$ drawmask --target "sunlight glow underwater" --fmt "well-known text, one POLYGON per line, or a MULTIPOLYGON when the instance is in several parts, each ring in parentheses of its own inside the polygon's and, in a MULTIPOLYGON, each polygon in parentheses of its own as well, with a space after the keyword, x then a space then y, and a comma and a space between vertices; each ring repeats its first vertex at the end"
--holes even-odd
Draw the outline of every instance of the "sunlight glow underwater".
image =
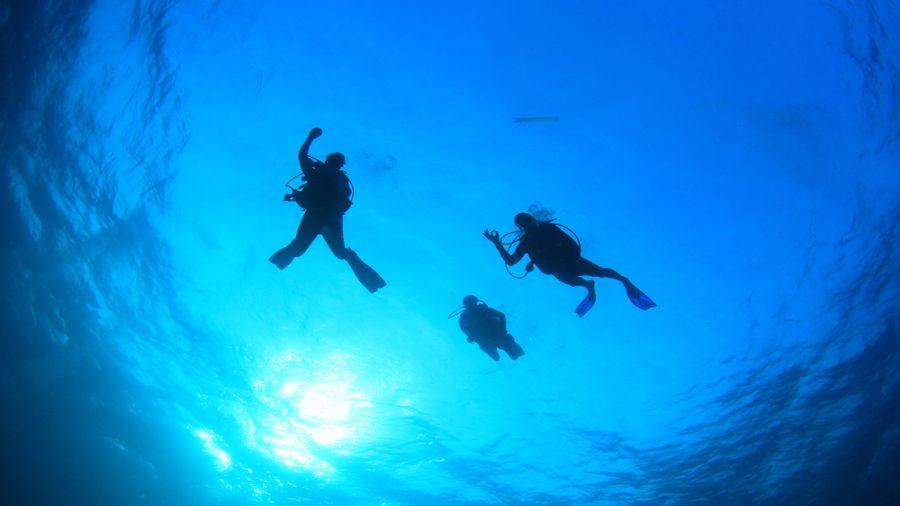
POLYGON ((212 433, 209 429, 196 429, 194 433, 203 443, 204 447, 209 454, 214 457, 217 467, 221 471, 228 470, 232 464, 231 457, 220 447, 221 443, 221 438, 212 433))
POLYGON ((349 363, 352 357, 340 354, 329 354, 315 361, 304 360, 294 351, 286 351, 269 360, 261 371, 261 377, 253 382, 253 390, 264 409, 262 419, 242 419, 250 445, 270 457, 290 467, 302 467, 319 476, 334 472, 333 466, 315 456, 311 446, 330 447, 339 454, 346 454, 353 445, 355 438, 369 430, 371 404, 367 396, 359 391, 349 363))

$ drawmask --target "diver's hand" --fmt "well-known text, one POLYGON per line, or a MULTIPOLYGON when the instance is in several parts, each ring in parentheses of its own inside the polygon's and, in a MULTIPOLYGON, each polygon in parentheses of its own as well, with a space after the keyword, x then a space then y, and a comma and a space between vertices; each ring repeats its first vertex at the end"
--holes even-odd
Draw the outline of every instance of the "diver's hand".
POLYGON ((490 231, 486 228, 483 232, 483 235, 490 241, 496 245, 500 243, 500 238, 499 234, 496 230, 490 231))
POLYGON ((534 269, 534 262, 528 262, 528 263, 525 268, 525 271, 528 272, 532 272, 534 269))
POLYGON ((323 132, 321 128, 316 127, 312 129, 311 129, 308 136, 309 139, 315 139, 321 136, 323 132))
POLYGON ((294 199, 292 194, 286 194, 283 196, 283 200, 286 201, 293 201, 294 199))

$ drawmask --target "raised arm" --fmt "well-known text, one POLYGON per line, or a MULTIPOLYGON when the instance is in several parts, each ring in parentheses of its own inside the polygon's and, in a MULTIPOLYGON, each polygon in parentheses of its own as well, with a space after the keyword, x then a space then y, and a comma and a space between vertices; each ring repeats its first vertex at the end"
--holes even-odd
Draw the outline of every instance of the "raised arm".
POLYGON ((514 265, 522 259, 525 254, 521 242, 517 247, 513 253, 511 254, 505 249, 500 239, 498 231, 490 231, 486 229, 482 233, 488 240, 492 242, 507 265, 514 265))
POLYGON ((308 152, 312 141, 322 135, 322 130, 317 127, 312 129, 311 129, 307 138, 301 147, 298 154, 298 159, 302 171, 305 176, 308 176, 313 167, 312 162, 308 156, 308 152))

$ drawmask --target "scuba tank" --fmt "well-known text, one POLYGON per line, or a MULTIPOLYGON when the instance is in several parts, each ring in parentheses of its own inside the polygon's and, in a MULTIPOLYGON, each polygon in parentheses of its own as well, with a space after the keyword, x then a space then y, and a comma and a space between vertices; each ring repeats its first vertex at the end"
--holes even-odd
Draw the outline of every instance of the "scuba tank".
MULTIPOLYGON (((546 221, 540 221, 539 226, 543 227, 549 225, 553 227, 551 234, 556 240, 555 245, 568 249, 572 253, 580 254, 582 246, 580 239, 576 233, 570 228, 564 225, 555 223, 555 219, 551 219, 546 221)), ((500 237, 501 243, 508 250, 514 245, 521 241, 523 233, 520 229, 505 233, 500 237), (511 240, 506 240, 508 236, 513 236, 511 240)), ((517 279, 524 279, 534 266, 534 259, 531 260, 526 268, 525 272, 521 275, 517 275, 512 272, 509 265, 505 265, 507 271, 509 275, 517 279)))
POLYGON ((307 156, 312 160, 314 169, 310 176, 306 176, 302 172, 289 179, 285 184, 292 192, 284 196, 284 201, 292 201, 298 204, 303 209, 329 210, 345 212, 352 206, 355 189, 351 181, 343 170, 326 170, 323 162, 311 156, 307 156), (303 183, 295 188, 290 184, 299 177, 303 183))

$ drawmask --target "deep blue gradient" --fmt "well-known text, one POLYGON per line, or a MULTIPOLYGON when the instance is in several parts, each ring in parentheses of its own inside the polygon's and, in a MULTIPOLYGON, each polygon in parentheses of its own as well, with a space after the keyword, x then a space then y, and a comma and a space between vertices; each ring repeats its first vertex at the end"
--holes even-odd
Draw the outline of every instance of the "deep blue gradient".
POLYGON ((900 341, 898 333, 900 204, 900 10, 891 2, 452 2, 153 2, 14 0, 0 4, 2 55, 2 332, 0 354, 0 503, 15 505, 229 505, 266 504, 891 505, 900 503, 900 341), (302 212, 280 198, 298 169, 295 154, 312 126, 325 130, 310 154, 344 153, 357 198, 345 218, 346 242, 387 279, 388 287, 370 295, 320 239, 283 272, 266 260, 292 238, 302 212), (511 231, 515 214, 531 208, 577 231, 586 257, 630 278, 660 305, 644 313, 630 304, 620 283, 598 279, 598 303, 583 319, 572 312, 585 293, 536 271, 520 281, 510 276, 481 230, 511 231), (504 312, 525 356, 494 362, 473 346, 448 316, 470 292, 504 312), (556 116, 557 121, 515 122, 516 117, 556 116))

